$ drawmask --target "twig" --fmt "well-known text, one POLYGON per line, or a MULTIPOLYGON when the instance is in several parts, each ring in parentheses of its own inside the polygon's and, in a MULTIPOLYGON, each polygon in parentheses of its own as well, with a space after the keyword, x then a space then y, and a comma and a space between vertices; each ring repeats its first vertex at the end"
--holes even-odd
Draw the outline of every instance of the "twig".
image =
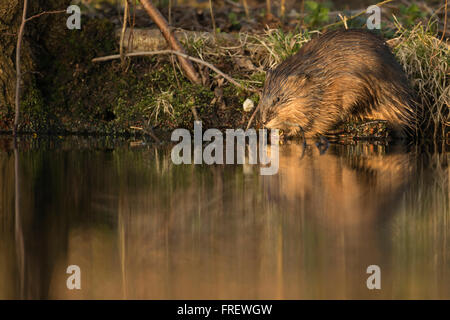
POLYGON ((27 16, 28 0, 24 0, 22 19, 18 35, 16 51, 16 80, 15 103, 15 113, 13 134, 16 138, 17 134, 17 131, 19 119, 20 109, 20 95, 21 71, 21 60, 20 60, 23 36, 25 25, 27 21, 26 14, 27 16))
POLYGON ((195 107, 193 106, 192 105, 191 110, 193 114, 195 122, 196 121, 200 121, 200 119, 197 112, 195 107))
POLYGON ((444 25, 443 32, 441 37, 440 42, 442 42, 445 36, 447 27, 447 16, 448 4, 448 0, 445 0, 445 6, 444 21, 444 25))
MULTIPOLYGON (((358 17, 366 13, 366 10, 364 10, 344 20, 324 26, 322 29, 327 29, 331 27, 336 26, 348 21, 358 17)), ((379 6, 381 6, 391 2, 395 0, 384 0, 374 5, 379 6)))
POLYGON ((339 12, 338 16, 344 24, 345 29, 348 29, 347 21, 348 19, 344 14, 344 16, 340 13, 339 12))
MULTIPOLYGON (((166 19, 162 16, 158 9, 148 0, 139 0, 150 17, 155 23, 158 27, 171 48, 177 52, 181 53, 185 52, 182 46, 178 41, 172 34, 166 19)), ((191 62, 187 59, 181 55, 179 55, 178 59, 183 70, 186 74, 187 78, 192 82, 196 84, 201 84, 200 78, 198 74, 195 70, 191 62)))
POLYGON ((169 25, 172 25, 172 0, 169 0, 168 9, 168 21, 169 25))
POLYGON ((246 129, 247 130, 249 129, 257 112, 259 111, 260 107, 259 103, 256 109, 255 109, 248 122, 246 129))
POLYGON ((124 0, 125 2, 124 14, 123 23, 120 40, 120 47, 119 51, 120 53, 122 66, 125 66, 125 55, 124 48, 125 32, 127 27, 128 21, 128 15, 129 5, 128 0, 124 0))
MULTIPOLYGON (((132 20, 131 27, 130 25, 130 30, 128 40, 128 46, 127 50, 129 51, 133 51, 134 43, 134 29, 136 21, 136 1, 134 1, 132 2, 133 6, 132 8, 133 14, 133 19, 131 19, 131 15, 129 16, 129 20, 132 20)), ((130 15, 131 9, 131 8, 130 8, 129 13, 130 15)))
POLYGON ((243 5, 246 17, 246 19, 249 19, 249 9, 248 5, 247 0, 242 0, 242 5, 243 5))
POLYGON ((53 14, 66 13, 66 10, 58 10, 54 11, 45 11, 35 15, 28 18, 26 18, 26 22, 27 22, 34 19, 39 17, 43 15, 49 14, 53 14))
POLYGON ((151 128, 148 129, 150 130, 145 130, 145 129, 140 127, 130 126, 130 129, 138 130, 143 131, 143 132, 148 134, 149 135, 159 144, 161 143, 160 139, 156 136, 151 128))
MULTIPOLYGON (((189 56, 182 52, 171 50, 160 50, 158 51, 135 52, 126 54, 127 57, 131 57, 151 55, 174 54, 203 65, 214 71, 221 76, 236 86, 244 90, 251 92, 259 92, 258 90, 250 87, 246 87, 242 85, 238 82, 211 64, 200 59, 193 57, 189 56)), ((102 57, 92 59, 92 62, 101 62, 108 61, 120 58, 120 55, 112 55, 108 56, 102 57)))
POLYGON ((266 15, 267 17, 271 17, 272 16, 271 9, 271 0, 266 0, 266 15))
POLYGON ((281 0, 280 3, 280 16, 283 20, 285 17, 285 11, 286 7, 285 0, 281 0))
POLYGON ((174 58, 175 58, 172 54, 170 57, 170 61, 172 66, 173 72, 174 70, 174 74, 177 84, 178 88, 181 89, 181 86, 177 75, 175 63, 174 58))
POLYGON ((209 6, 212 23, 213 33, 215 39, 216 33, 216 25, 214 15, 213 9, 212 0, 209 0, 209 6))

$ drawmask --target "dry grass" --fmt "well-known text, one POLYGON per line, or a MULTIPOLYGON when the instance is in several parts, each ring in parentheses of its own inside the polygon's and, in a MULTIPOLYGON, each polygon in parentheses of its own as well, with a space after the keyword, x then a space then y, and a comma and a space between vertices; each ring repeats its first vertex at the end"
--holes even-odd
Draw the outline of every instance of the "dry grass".
POLYGON ((269 67, 273 67, 295 53, 306 43, 311 40, 311 34, 320 32, 316 31, 308 32, 310 31, 288 32, 278 29, 267 29, 263 35, 257 35, 252 37, 258 45, 255 47, 260 50, 265 49, 267 54, 262 54, 267 60, 262 64, 269 67))
POLYGON ((160 93, 155 97, 154 103, 151 106, 151 107, 146 110, 148 111, 152 110, 151 111, 150 119, 157 123, 160 116, 162 114, 169 117, 169 118, 173 118, 174 116, 174 109, 172 105, 173 96, 173 92, 165 91, 160 93))
POLYGON ((450 51, 448 43, 442 42, 430 31, 433 25, 424 26, 420 24, 411 29, 406 29, 398 24, 398 38, 397 43, 393 49, 399 61, 402 65, 412 83, 417 94, 418 101, 423 109, 423 122, 419 130, 423 136, 429 137, 435 139, 441 139, 445 138, 450 124, 449 118, 450 98, 450 83, 449 79, 450 69, 450 51))
POLYGON ((232 58, 232 59, 241 58, 248 59, 254 66, 253 71, 262 72, 277 65, 288 57, 294 54, 300 49, 302 45, 311 40, 311 36, 315 33, 321 33, 318 31, 311 31, 285 32, 280 29, 267 29, 261 34, 255 34, 241 33, 235 36, 221 37, 219 42, 210 41, 210 37, 206 34, 200 34, 195 37, 186 35, 183 42, 190 52, 201 59, 208 61, 217 59, 232 58))

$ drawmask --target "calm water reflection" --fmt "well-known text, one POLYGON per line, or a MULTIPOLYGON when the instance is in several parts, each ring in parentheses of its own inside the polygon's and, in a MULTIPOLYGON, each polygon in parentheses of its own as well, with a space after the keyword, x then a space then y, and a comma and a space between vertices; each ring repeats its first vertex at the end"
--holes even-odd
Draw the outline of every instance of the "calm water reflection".
POLYGON ((157 149, 152 146, 135 146, 125 142, 76 138, 20 143, 15 153, 11 141, 3 137, 0 141, 0 298, 120 298, 170 298, 251 298, 450 298, 450 225, 448 152, 421 152, 401 146, 380 146, 363 143, 355 145, 333 145, 323 156, 312 146, 301 160, 301 146, 293 144, 280 147, 280 169, 278 175, 261 177, 257 166, 174 166, 170 159, 170 149, 157 149), (82 272, 82 291, 69 291, 66 287, 66 267, 71 264, 80 265, 82 272), (382 290, 376 292, 366 289, 366 267, 372 264, 380 265, 382 272, 382 290), (17 187, 20 204, 15 212, 15 191, 17 187))

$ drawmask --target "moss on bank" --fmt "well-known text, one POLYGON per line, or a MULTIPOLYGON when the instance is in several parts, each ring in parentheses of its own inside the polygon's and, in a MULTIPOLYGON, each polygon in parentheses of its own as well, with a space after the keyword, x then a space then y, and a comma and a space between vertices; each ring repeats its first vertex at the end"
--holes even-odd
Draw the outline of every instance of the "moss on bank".
MULTIPOLYGON (((193 126, 194 117, 192 109, 194 108, 206 127, 243 127, 249 117, 241 107, 248 94, 223 81, 208 69, 203 70, 207 85, 194 85, 183 76, 175 60, 164 56, 135 58, 123 67, 119 61, 100 63, 91 63, 93 58, 118 52, 113 26, 109 20, 84 20, 82 31, 67 31, 63 41, 55 42, 56 47, 51 49, 58 55, 45 55, 40 62, 41 76, 36 81, 30 82, 23 96, 20 128, 21 132, 49 133, 106 134, 123 134, 134 132, 130 127, 156 128, 162 131, 168 131, 178 127, 189 128, 193 126)), ((232 67, 232 62, 218 57, 213 63, 219 66, 227 65, 232 67)), ((257 95, 253 94, 252 98, 257 102, 257 95)), ((5 117, 13 117, 11 113, 5 117)))

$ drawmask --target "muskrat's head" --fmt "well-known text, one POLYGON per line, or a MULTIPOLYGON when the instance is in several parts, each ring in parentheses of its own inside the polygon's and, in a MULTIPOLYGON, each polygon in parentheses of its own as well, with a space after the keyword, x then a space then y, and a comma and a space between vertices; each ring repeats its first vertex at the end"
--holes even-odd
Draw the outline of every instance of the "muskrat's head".
POLYGON ((308 102, 307 92, 308 82, 308 76, 304 74, 294 74, 279 66, 274 70, 268 70, 262 96, 259 105, 261 115, 261 119, 264 127, 271 129, 279 129, 283 131, 284 135, 289 136, 294 136, 300 133, 308 123, 308 102))

